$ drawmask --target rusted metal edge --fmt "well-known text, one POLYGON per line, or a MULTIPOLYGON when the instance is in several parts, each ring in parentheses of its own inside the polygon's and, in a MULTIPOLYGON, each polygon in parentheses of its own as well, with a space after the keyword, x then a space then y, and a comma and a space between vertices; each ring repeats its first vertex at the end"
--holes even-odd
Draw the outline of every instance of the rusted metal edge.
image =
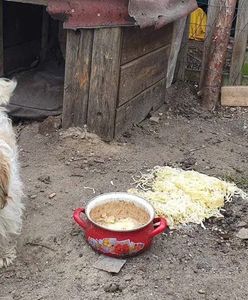
POLYGON ((54 18, 64 22, 64 28, 70 29, 106 27, 125 26, 131 26, 138 25, 141 27, 155 26, 155 28, 159 28, 178 19, 187 15, 195 9, 197 8, 196 0, 147 0, 145 1, 137 0, 61 0, 48 0, 47 12, 54 18))
POLYGON ((127 26, 131 26, 135 23, 134 19, 129 16, 128 11, 128 0, 110 0, 106 1, 100 0, 72 0, 68 1, 64 0, 49 0, 47 10, 48 12, 53 18, 58 19, 64 22, 64 28, 68 29, 91 28, 104 27, 127 26))

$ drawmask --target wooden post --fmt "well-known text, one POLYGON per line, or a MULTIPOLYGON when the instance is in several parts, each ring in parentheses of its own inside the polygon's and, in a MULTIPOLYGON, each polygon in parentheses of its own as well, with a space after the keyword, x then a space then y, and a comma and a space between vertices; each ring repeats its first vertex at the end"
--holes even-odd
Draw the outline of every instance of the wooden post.
POLYGON ((187 17, 184 17, 174 22, 173 27, 173 34, 171 44, 171 48, 168 63, 167 71, 167 75, 166 88, 170 87, 173 81, 178 55, 180 48, 182 40, 187 17))
POLYGON ((245 60, 246 51, 248 35, 248 1, 246 0, 239 0, 238 9, 237 20, 235 32, 235 38, 232 56, 232 59, 230 71, 230 77, 229 81, 230 85, 240 85, 241 83, 242 77, 242 73, 241 75, 243 65, 245 60))
POLYGON ((203 107, 210 111, 215 108, 219 99, 220 92, 222 80, 222 75, 223 69, 225 62, 227 50, 233 18, 235 10, 237 0, 219 0, 220 9, 217 17, 216 24, 213 28, 213 32, 211 38, 208 56, 206 73, 204 82, 202 84, 203 107))
POLYGON ((178 55, 177 72, 176 71, 177 75, 176 74, 177 79, 181 80, 185 80, 185 70, 187 66, 187 60, 188 48, 189 34, 190 16, 188 16, 186 22, 184 31, 181 45, 180 50, 178 55))
POLYGON ((108 141, 112 140, 114 136, 116 111, 118 95, 119 78, 120 68, 121 37, 122 30, 121 28, 106 28, 102 29, 95 29, 92 53, 92 62, 90 82, 89 98, 88 109, 87 124, 90 131, 94 132, 100 136, 105 140, 108 141))
POLYGON ((205 81, 206 72, 208 68, 209 52, 210 54, 209 48, 210 50, 211 39, 213 34, 213 30, 216 25, 216 21, 217 21, 220 9, 220 0, 209 0, 208 12, 207 17, 207 25, 205 39, 204 44, 203 55, 202 59, 201 72, 199 86, 199 91, 201 95, 202 93, 203 82, 205 81))
POLYGON ((71 126, 82 126, 86 124, 87 120, 87 112, 89 92, 91 61, 92 52, 93 30, 89 29, 82 29, 77 31, 69 30, 68 29, 67 36, 66 57, 65 66, 64 100, 63 105, 63 113, 62 124, 63 128, 67 128, 71 126))
POLYGON ((0 76, 3 76, 4 74, 4 56, 3 39, 3 0, 0 0, 0 76))

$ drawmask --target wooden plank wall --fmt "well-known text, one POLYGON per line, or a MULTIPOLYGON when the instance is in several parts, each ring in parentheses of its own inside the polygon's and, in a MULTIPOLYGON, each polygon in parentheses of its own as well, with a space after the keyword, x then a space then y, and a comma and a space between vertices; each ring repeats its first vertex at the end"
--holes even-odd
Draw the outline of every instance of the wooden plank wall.
POLYGON ((116 126, 115 135, 119 135, 126 128, 143 120, 148 115, 151 110, 154 110, 164 103, 168 60, 170 52, 171 43, 173 28, 173 24, 169 24, 163 28, 155 31, 151 28, 142 30, 138 28, 128 28, 123 30, 123 40, 121 58, 119 93, 118 105, 116 115, 116 126))
POLYGON ((242 80, 242 69, 244 62, 246 53, 248 34, 248 1, 246 0, 239 0, 239 4, 237 18, 235 34, 235 38, 233 50, 231 66, 230 71, 230 85, 240 85, 242 80))
POLYGON ((65 74, 64 90, 63 113, 63 118, 62 122, 64 129, 73 126, 84 126, 87 122, 87 113, 89 97, 90 74, 91 70, 91 63, 92 51, 93 37, 94 31, 89 29, 90 30, 77 30, 79 31, 68 30, 67 35, 66 57, 65 74))
POLYGON ((114 139, 115 122, 117 102, 120 62, 121 40, 121 28, 105 28, 103 29, 96 29, 94 32, 94 37, 92 53, 92 60, 88 108, 87 123, 89 130, 94 132, 108 141, 114 139))
POLYGON ((63 127, 87 125, 88 129, 102 137, 105 141, 110 141, 134 123, 140 122, 148 115, 150 111, 158 108, 165 101, 165 93, 168 59, 170 51, 173 24, 156 31, 150 28, 143 30, 136 28, 106 28, 90 30, 83 29, 79 31, 68 31, 67 36, 66 67, 63 115, 63 127))

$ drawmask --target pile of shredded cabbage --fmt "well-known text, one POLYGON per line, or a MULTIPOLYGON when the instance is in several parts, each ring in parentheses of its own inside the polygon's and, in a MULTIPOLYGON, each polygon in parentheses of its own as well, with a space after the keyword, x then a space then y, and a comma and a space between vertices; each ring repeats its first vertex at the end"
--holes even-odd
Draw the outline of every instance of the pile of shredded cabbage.
POLYGON ((128 190, 131 193, 140 196, 149 201, 154 207, 158 215, 166 217, 171 228, 175 227, 176 225, 192 223, 201 224, 204 228, 203 221, 211 217, 223 217, 221 213, 221 209, 226 201, 231 201, 234 196, 239 196, 246 199, 248 195, 238 188, 235 184, 223 181, 217 178, 208 176, 194 171, 185 171, 181 169, 165 166, 167 167, 155 167, 150 173, 143 175, 137 180, 135 180, 136 188, 128 190))

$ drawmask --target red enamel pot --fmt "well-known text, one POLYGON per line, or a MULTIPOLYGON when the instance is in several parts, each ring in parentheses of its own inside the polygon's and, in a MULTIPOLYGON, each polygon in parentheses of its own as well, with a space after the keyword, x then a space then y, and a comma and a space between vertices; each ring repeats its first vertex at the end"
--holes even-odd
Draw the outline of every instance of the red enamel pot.
POLYGON ((124 257, 136 255, 144 251, 150 247, 154 237, 164 232, 168 225, 165 219, 160 217, 155 219, 155 211, 151 204, 145 200, 139 197, 125 193, 109 193, 98 196, 90 201, 86 207, 87 208, 79 208, 75 210, 73 215, 75 222, 79 224, 84 231, 86 240, 94 250, 105 255, 115 257, 124 257), (133 230, 123 230, 121 231, 111 230, 96 223, 91 219, 90 214, 91 210, 95 207, 102 204, 114 201, 124 201, 131 202, 147 211, 150 217, 147 223, 133 230))

